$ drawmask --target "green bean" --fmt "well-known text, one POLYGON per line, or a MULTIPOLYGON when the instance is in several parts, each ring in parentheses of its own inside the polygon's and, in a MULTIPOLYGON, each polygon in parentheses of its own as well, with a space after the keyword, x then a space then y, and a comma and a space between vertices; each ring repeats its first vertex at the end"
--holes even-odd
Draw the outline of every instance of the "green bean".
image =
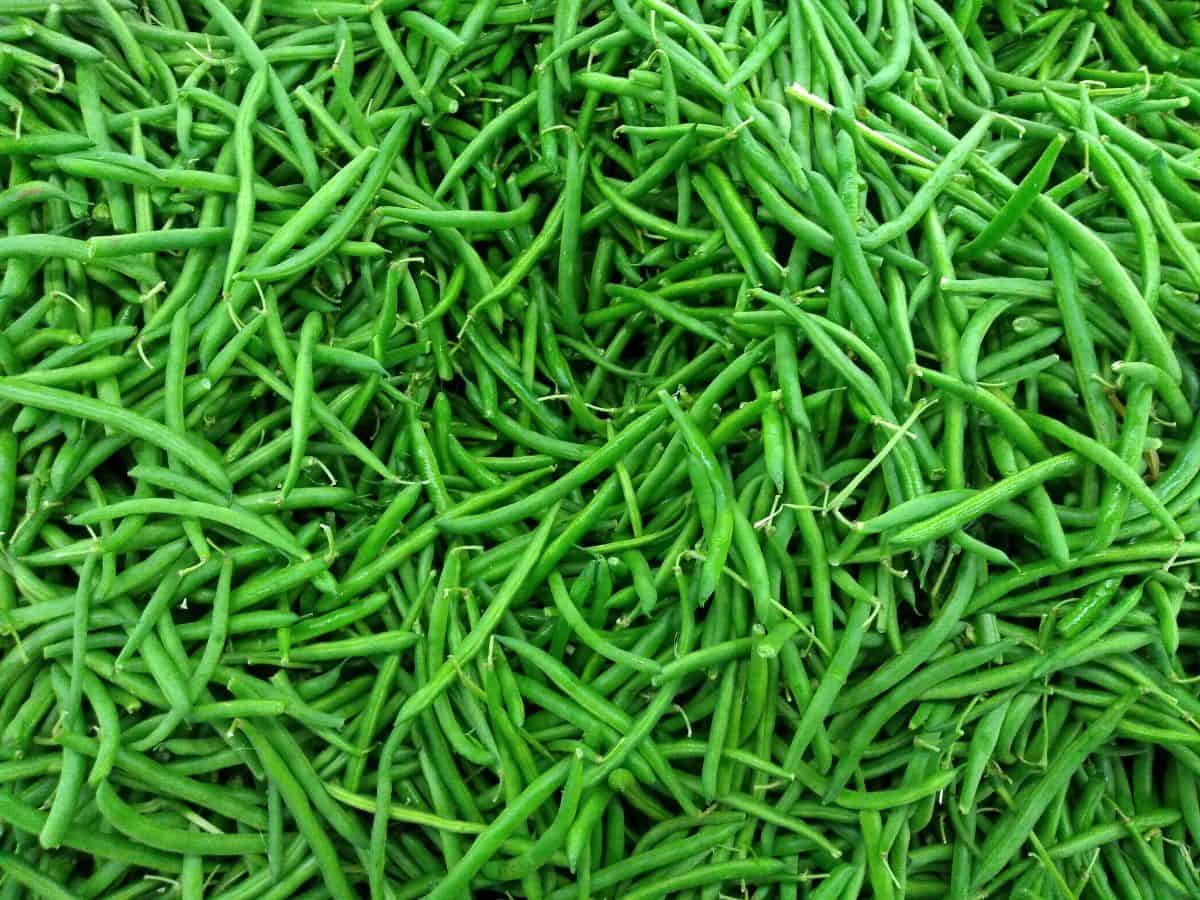
POLYGON ((1173 378, 1179 378, 1181 373, 1178 362, 1170 351, 1161 327, 1126 272, 1117 262, 1111 251, 1095 234, 1055 204, 1043 197, 1036 204, 1037 210, 1049 221, 1050 227, 1071 244, 1097 276, 1109 286, 1112 298, 1128 321, 1149 361, 1163 368, 1173 378))
POLYGON ((49 900, 70 900, 76 896, 53 878, 11 853, 0 853, 0 867, 14 884, 22 885, 38 896, 49 898, 49 900))
POLYGON ((995 505, 1020 495, 1047 480, 1072 474, 1080 468, 1082 461, 1076 453, 1065 453, 1036 463, 1012 476, 983 489, 943 510, 924 522, 910 525, 888 536, 889 543, 898 548, 914 546, 939 538, 970 523, 995 505))
POLYGON ((260 68, 251 77, 236 116, 234 135, 234 141, 239 187, 236 199, 235 218, 235 231, 231 238, 223 285, 225 293, 229 292, 233 277, 241 267, 249 247, 254 216, 254 169, 252 125, 266 96, 268 78, 266 68, 260 68))
POLYGON ((1144 381, 1153 386, 1174 418, 1177 425, 1181 427, 1187 427, 1193 422, 1193 415, 1179 386, 1169 378, 1163 370, 1148 363, 1126 362, 1113 363, 1114 372, 1139 381, 1144 381))
POLYGON ((552 484, 535 492, 520 500, 492 512, 448 517, 439 522, 440 528, 451 533, 468 534, 488 528, 511 523, 537 510, 544 509, 603 471, 659 426, 668 415, 666 409, 654 409, 636 419, 588 458, 552 484))
POLYGON ((1119 481, 1129 490, 1132 496, 1140 501, 1174 538, 1182 539, 1182 534, 1177 523, 1165 507, 1138 476, 1113 452, 1097 442, 1066 427, 1060 423, 1043 415, 1026 413, 1021 417, 1033 427, 1069 447, 1082 457, 1103 467, 1106 472, 1119 481))
POLYGON ((834 859, 841 858, 842 852, 818 831, 805 823, 792 817, 778 813, 765 804, 745 795, 730 795, 721 798, 721 802, 747 813, 752 814, 761 820, 790 830, 810 840, 834 859))
MULTIPOLYGON (((164 791, 182 799, 202 806, 258 829, 266 826, 265 817, 258 806, 199 781, 175 773, 165 766, 141 754, 128 750, 119 750, 115 760, 118 769, 144 782, 160 785, 164 791)), ((98 757, 102 749, 96 742, 78 735, 62 735, 61 739, 65 745, 88 757, 98 757)))
POLYGON ((494 304, 508 295, 536 264, 539 258, 546 253, 559 234, 565 213, 565 194, 549 212, 538 235, 515 261, 513 265, 498 282, 489 286, 485 293, 470 307, 469 316, 473 317, 483 309, 494 309, 494 304))
MULTIPOLYGON (((359 187, 351 196, 328 230, 317 239, 307 244, 304 249, 283 260, 257 268, 252 265, 238 275, 238 280, 264 283, 277 281, 302 273, 336 250, 353 226, 364 213, 369 202, 385 180, 404 142, 408 139, 409 121, 403 118, 393 125, 380 145, 377 157, 371 161, 359 187)), ((265 246, 254 259, 264 255, 265 246)))
POLYGON ((1000 654, 1005 648, 1003 642, 980 647, 954 655, 927 667, 921 672, 894 688, 879 702, 874 705, 866 717, 855 730, 850 743, 849 752, 839 760, 836 769, 828 781, 825 796, 831 800, 848 781, 861 756, 878 731, 904 703, 921 694, 927 687, 937 684, 956 673, 971 670, 1000 654))
MULTIPOLYGON (((697 589, 701 600, 707 599, 716 589, 734 536, 736 518, 733 512, 733 501, 725 482, 725 477, 707 440, 690 418, 685 415, 671 396, 664 391, 659 391, 659 399, 681 430, 690 455, 696 460, 701 479, 707 480, 713 492, 713 505, 711 533, 707 537, 707 549, 697 589)), ((693 478, 694 483, 700 479, 693 478)))
POLYGON ((457 670, 471 660, 483 647, 518 591, 523 587, 544 547, 556 516, 550 513, 539 527, 517 565, 513 568, 490 604, 486 613, 438 670, 418 692, 409 696, 401 708, 398 721, 402 722, 410 720, 431 703, 448 685, 455 676, 457 670))
POLYGON ((970 242, 962 247, 959 254, 965 262, 974 259, 994 248, 1030 208, 1037 196, 1043 193, 1046 184, 1066 140, 1065 136, 1057 135, 1048 145, 1020 185, 985 229, 970 242))
POLYGON ((863 240, 863 246, 867 249, 875 249, 897 238, 913 226, 927 211, 945 185, 965 164, 967 159, 979 146, 992 124, 990 115, 984 115, 931 173, 909 204, 901 214, 863 240))
POLYGON ((52 803, 46 819, 38 836, 39 842, 45 849, 56 849, 62 845, 68 827, 76 814, 85 775, 85 761, 83 756, 70 748, 64 748, 62 755, 62 763, 52 803))
POLYGON ((503 840, 542 804, 547 798, 567 777, 571 759, 567 758, 560 761, 533 780, 512 804, 479 835, 465 854, 447 873, 445 877, 428 896, 435 898, 454 897, 499 849, 503 840))
POLYGON ((887 6, 892 35, 892 41, 885 61, 865 84, 865 89, 871 93, 887 91, 899 80, 908 64, 911 51, 913 25, 911 8, 907 3, 895 0, 887 6))
POLYGON ((331 895, 337 898, 351 898, 353 893, 337 860, 337 854, 321 823, 314 814, 302 787, 275 749, 256 729, 247 728, 247 735, 265 769, 276 784, 296 823, 316 860, 331 895))
POLYGON ((788 882, 792 877, 784 860, 761 859, 702 864, 694 867, 683 873, 658 877, 625 895, 633 900, 641 900, 695 887, 709 885, 718 885, 726 881, 753 883, 788 882))
POLYGON ((119 408, 101 401, 53 388, 25 383, 19 379, 5 378, 0 384, 0 398, 66 415, 97 422, 108 428, 128 434, 153 444, 178 457, 217 488, 226 491, 230 490, 230 483, 224 471, 204 452, 160 424, 131 411, 119 408))
POLYGON ((1121 719, 1140 696, 1140 691, 1131 691, 1121 698, 1100 718, 1091 724, 1059 754, 1043 776, 1022 793, 1013 814, 1007 817, 990 832, 981 850, 983 855, 980 864, 973 874, 973 889, 977 889, 988 882, 999 873, 1029 836, 1034 826, 1063 783, 1072 776, 1089 753, 1109 738, 1121 719))
POLYGON ((299 663, 343 659, 355 656, 394 653, 409 648, 419 640, 419 635, 406 631, 379 632, 368 637, 358 637, 301 646, 292 648, 289 655, 290 660, 299 663))
POLYGON ((504 231, 527 224, 531 221, 540 204, 536 195, 530 195, 517 207, 506 212, 494 212, 479 210, 464 210, 395 206, 381 206, 376 209, 376 214, 384 220, 402 222, 435 227, 448 227, 474 232, 504 231))
POLYGON ((209 519, 251 535, 286 554, 299 559, 306 559, 310 555, 294 538, 247 511, 218 506, 200 501, 148 498, 121 501, 102 507, 87 510, 75 517, 76 524, 90 524, 96 522, 116 519, 129 515, 175 515, 209 519))
POLYGON ((846 808, 862 810, 884 810, 915 802, 922 798, 939 792, 956 779, 959 773, 955 768, 936 774, 917 784, 905 785, 894 789, 882 791, 860 791, 844 790, 837 794, 833 802, 846 808))

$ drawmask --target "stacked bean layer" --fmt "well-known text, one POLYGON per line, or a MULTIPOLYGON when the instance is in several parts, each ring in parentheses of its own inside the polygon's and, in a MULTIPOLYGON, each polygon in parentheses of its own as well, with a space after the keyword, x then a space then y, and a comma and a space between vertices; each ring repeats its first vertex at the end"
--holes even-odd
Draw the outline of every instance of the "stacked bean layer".
POLYGON ((1200 128, 1200 6, 1192 0, 1026 1, 502 0, 9 0, 0 14, 0 897, 697 898, 1198 897, 1200 714, 1196 562, 1200 561, 1200 128))

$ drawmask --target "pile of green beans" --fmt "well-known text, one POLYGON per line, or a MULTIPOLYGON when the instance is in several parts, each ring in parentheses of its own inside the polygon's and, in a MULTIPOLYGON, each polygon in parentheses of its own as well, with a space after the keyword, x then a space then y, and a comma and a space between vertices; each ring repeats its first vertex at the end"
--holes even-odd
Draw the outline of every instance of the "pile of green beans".
POLYGON ((1151 0, 0 0, 0 899, 65 898, 685 900, 1158 899, 1200 897, 1200 1, 1151 0))

